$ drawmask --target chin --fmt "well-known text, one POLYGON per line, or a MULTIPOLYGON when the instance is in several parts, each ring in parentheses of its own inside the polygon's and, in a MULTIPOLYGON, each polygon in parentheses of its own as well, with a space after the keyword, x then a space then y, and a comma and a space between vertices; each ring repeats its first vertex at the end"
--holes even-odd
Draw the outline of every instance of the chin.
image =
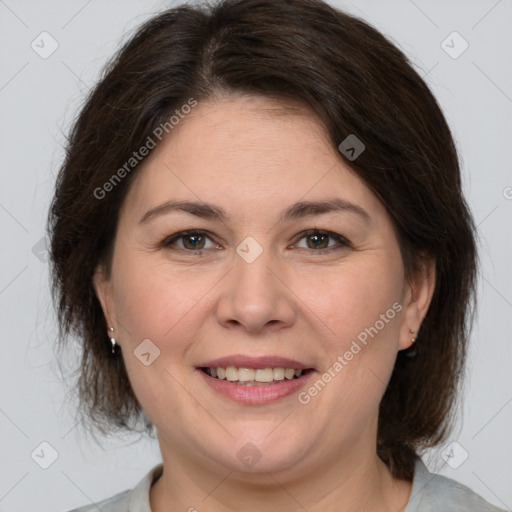
POLYGON ((293 435, 285 436, 281 434, 278 439, 269 439, 269 430, 268 429, 260 436, 234 436, 236 440, 231 439, 230 443, 221 450, 216 460, 225 466, 228 470, 240 473, 241 479, 243 474, 251 475, 281 472, 286 471, 295 466, 303 460, 307 447, 307 441, 298 439, 293 435), (241 441, 245 437, 247 441, 241 441))

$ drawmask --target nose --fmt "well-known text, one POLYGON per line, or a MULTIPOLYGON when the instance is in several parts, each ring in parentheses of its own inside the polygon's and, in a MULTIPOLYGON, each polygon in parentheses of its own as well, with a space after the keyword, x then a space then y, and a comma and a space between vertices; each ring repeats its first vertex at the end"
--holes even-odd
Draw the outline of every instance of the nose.
POLYGON ((294 305, 294 295, 286 283, 285 271, 270 257, 270 251, 264 251, 256 260, 249 263, 237 255, 235 259, 235 268, 226 276, 217 305, 216 314, 218 322, 225 328, 239 328, 251 333, 273 332, 292 325, 295 321, 297 309, 294 305))

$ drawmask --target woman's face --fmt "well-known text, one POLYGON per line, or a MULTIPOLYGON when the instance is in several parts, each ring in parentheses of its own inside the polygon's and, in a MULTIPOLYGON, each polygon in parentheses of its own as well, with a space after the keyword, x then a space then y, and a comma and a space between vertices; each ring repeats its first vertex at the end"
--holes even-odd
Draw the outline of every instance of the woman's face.
POLYGON ((198 104, 149 155, 130 189, 121 210, 110 279, 98 270, 94 282, 109 324, 113 326, 133 389, 145 412, 157 428, 163 456, 208 468, 247 472, 278 471, 301 474, 344 457, 374 457, 379 404, 391 374, 397 351, 411 345, 410 329, 418 330, 432 294, 432 277, 407 284, 396 236, 385 207, 350 169, 341 154, 331 147, 326 130, 310 112, 287 109, 271 99, 242 96, 198 104), (304 370, 300 377, 289 379, 296 368, 304 370), (179 201, 183 208, 170 206, 179 201))

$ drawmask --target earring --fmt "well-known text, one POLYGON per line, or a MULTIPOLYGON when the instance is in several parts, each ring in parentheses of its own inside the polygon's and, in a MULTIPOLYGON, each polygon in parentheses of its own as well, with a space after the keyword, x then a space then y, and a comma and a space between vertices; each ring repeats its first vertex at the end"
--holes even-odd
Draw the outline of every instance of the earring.
MULTIPOLYGON (((413 359, 411 358, 416 358, 417 354, 417 350, 416 346, 412 347, 412 346, 405 350, 405 356, 408 358, 413 359)), ((411 337, 411 342, 413 345, 416 340, 416 337, 411 337)), ((409 328, 409 332, 414 335, 417 332, 409 328)))
MULTIPOLYGON (((114 354, 115 349, 116 345, 116 341, 114 337, 111 337, 110 339, 112 346, 112 353, 114 354)), ((114 328, 112 327, 110 327, 111 334, 114 330, 114 328)))

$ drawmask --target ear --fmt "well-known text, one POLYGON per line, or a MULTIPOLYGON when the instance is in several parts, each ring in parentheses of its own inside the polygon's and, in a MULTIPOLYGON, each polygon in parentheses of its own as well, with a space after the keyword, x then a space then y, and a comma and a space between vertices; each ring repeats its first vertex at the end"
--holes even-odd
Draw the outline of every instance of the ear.
POLYGON ((419 331, 422 323, 427 313, 434 293, 436 277, 435 264, 435 259, 429 257, 425 257, 420 264, 418 269, 407 283, 406 281, 403 305, 403 312, 399 338, 399 350, 403 350, 408 348, 414 343, 412 340, 417 337, 419 331), (416 331, 412 334, 410 330, 416 331))
POLYGON ((108 327, 117 327, 114 323, 115 315, 113 297, 113 287, 110 279, 107 274, 103 264, 99 264, 96 268, 92 279, 94 288, 99 301, 101 305, 106 322, 108 327))

